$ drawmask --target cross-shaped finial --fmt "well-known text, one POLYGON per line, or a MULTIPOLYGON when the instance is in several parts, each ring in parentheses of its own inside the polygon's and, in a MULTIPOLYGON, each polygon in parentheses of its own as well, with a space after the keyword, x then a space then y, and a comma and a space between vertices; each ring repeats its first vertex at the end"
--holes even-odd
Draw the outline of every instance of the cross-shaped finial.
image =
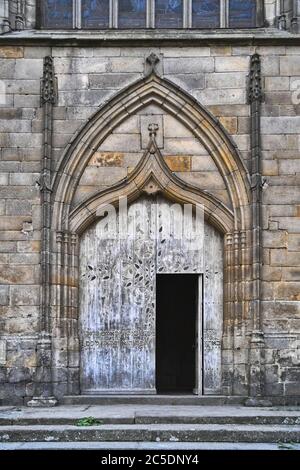
POLYGON ((152 123, 148 125, 149 135, 151 137, 156 137, 156 134, 159 128, 158 124, 154 123, 152 123))
POLYGON ((153 52, 146 58, 146 62, 150 65, 150 69, 149 74, 154 73, 156 73, 156 66, 160 60, 158 56, 153 52))

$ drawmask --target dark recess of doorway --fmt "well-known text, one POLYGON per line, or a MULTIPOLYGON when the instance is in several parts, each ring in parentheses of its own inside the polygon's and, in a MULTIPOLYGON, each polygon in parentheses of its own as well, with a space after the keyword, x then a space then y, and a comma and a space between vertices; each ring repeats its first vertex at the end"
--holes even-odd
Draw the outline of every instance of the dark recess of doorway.
POLYGON ((196 321, 198 298, 198 282, 199 276, 192 274, 158 274, 156 281, 156 388, 158 394, 171 394, 192 393, 195 387, 196 373, 196 321))

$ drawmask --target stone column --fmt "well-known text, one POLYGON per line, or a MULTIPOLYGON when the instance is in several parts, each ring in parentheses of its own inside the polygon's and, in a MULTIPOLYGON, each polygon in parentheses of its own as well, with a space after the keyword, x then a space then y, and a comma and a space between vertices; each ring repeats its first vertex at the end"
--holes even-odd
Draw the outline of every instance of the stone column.
POLYGON ((299 7, 299 0, 293 0, 293 16, 291 20, 291 32, 295 34, 296 34, 300 32, 299 25, 299 18, 300 14, 299 7))
POLYGON ((11 28, 9 16, 9 0, 4 0, 2 4, 0 6, 0 33, 6 33, 10 32, 11 28))
POLYGON ((250 338, 249 362, 250 366, 249 383, 249 391, 250 399, 247 404, 254 406, 260 404, 259 397, 263 396, 264 390, 264 365, 263 361, 264 347, 264 335, 262 329, 261 294, 262 249, 262 190, 263 184, 261 172, 261 135, 260 131, 261 121, 261 104, 263 100, 263 96, 261 80, 261 63, 259 54, 254 54, 251 58, 251 62, 249 80, 248 98, 251 109, 251 178, 252 200, 252 270, 253 290, 251 315, 252 319, 250 338))
POLYGON ((55 406, 56 400, 52 395, 53 391, 52 368, 52 344, 50 282, 50 268, 51 258, 50 246, 51 224, 51 169, 52 147, 52 134, 53 106, 56 101, 56 94, 57 89, 52 57, 48 56, 44 60, 44 68, 43 77, 41 83, 41 103, 44 113, 44 136, 43 153, 42 172, 39 183, 41 194, 42 217, 41 240, 41 285, 40 308, 40 332, 37 350, 37 370, 35 380, 35 395, 32 400, 28 402, 28 406, 55 406))
POLYGON ((278 28, 282 30, 286 30, 287 28, 287 21, 285 11, 285 7, 284 0, 279 0, 280 4, 280 10, 278 18, 278 28))

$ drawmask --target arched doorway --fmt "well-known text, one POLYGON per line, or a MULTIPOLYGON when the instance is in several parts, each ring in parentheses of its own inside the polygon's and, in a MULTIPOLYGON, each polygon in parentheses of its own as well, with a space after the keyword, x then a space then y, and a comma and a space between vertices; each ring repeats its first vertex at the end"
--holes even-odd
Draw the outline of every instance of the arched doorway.
MULTIPOLYGON (((206 337, 212 348, 212 354, 206 354, 207 362, 205 370, 209 371, 209 357, 213 358, 214 348, 222 349, 222 372, 211 361, 211 370, 217 371, 223 395, 241 394, 247 389, 248 365, 247 347, 240 348, 240 338, 246 339, 242 344, 247 345, 246 331, 242 326, 249 315, 249 307, 251 300, 251 231, 250 188, 248 174, 236 148, 222 126, 194 99, 171 82, 152 73, 123 90, 97 112, 74 138, 66 150, 57 170, 52 196, 53 209, 52 218, 52 276, 51 283, 52 313, 52 369, 55 394, 59 397, 68 394, 78 394, 82 392, 80 381, 80 364, 82 339, 80 335, 79 292, 82 284, 78 268, 80 264, 80 241, 99 219, 98 205, 112 204, 117 209, 120 198, 126 197, 129 206, 143 196, 152 197, 159 195, 167 200, 181 204, 202 205, 206 225, 213 228, 224 243, 222 251, 224 260, 223 275, 223 327, 222 348, 219 339, 206 337), (192 135, 205 149, 224 185, 222 192, 224 199, 219 198, 220 191, 212 192, 177 176, 176 171, 170 169, 156 142, 154 134, 151 130, 148 148, 141 146, 144 152, 139 161, 123 179, 118 179, 106 186, 96 186, 82 199, 77 199, 79 184, 100 146, 111 138, 118 126, 127 125, 129 118, 139 119, 139 115, 147 106, 160 108, 192 135)), ((154 128, 158 126, 160 140, 165 129, 156 118, 151 117, 154 128)), ((203 388, 205 393, 220 393, 207 382, 203 388)), ((204 354, 196 356, 201 363, 204 354)), ((204 271, 195 274, 206 277, 204 271)), ((150 389, 155 390, 153 378, 150 389)), ((195 380, 195 388, 201 389, 195 380)), ((152 364, 156 363, 152 353, 152 364)))

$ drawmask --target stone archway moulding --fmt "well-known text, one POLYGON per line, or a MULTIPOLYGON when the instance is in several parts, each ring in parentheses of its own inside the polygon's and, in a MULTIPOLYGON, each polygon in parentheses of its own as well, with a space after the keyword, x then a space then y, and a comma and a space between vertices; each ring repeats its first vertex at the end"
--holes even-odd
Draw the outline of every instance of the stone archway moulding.
POLYGON ((106 203, 117 203, 119 196, 127 196, 130 202, 144 192, 148 193, 159 191, 174 201, 203 204, 206 218, 224 234, 224 332, 223 339, 224 373, 223 394, 241 394, 243 387, 246 395, 248 372, 236 374, 235 352, 237 348, 240 362, 241 354, 239 337, 245 337, 251 299, 251 272, 248 268, 251 264, 251 193, 249 175, 235 145, 217 120, 193 98, 170 81, 162 78, 152 71, 152 73, 124 89, 98 110, 68 145, 58 165, 52 187, 52 264, 51 268, 52 340, 52 381, 56 397, 79 393, 79 358, 80 346, 78 336, 78 278, 79 248, 78 237, 96 218, 97 207, 106 203), (186 126, 205 147, 214 160, 225 182, 232 206, 232 211, 210 194, 184 182, 170 172, 157 146, 153 135, 142 159, 130 176, 104 191, 99 191, 72 209, 72 202, 80 177, 93 154, 99 146, 118 125, 149 104, 156 104, 186 126))
POLYGON ((88 162, 98 147, 117 126, 144 107, 150 104, 156 104, 186 126, 205 147, 215 162, 219 171, 225 182, 229 194, 233 209, 236 230, 247 230, 249 223, 248 211, 250 198, 250 182, 248 173, 236 146, 218 121, 191 96, 170 81, 162 78, 153 72, 148 76, 125 88, 99 109, 81 129, 67 147, 58 165, 53 184, 54 203, 53 218, 53 228, 57 230, 68 230, 68 214, 77 185, 88 162))
POLYGON ((151 195, 161 193, 170 200, 182 203, 187 203, 203 207, 206 220, 217 228, 221 233, 226 234, 234 229, 234 215, 226 206, 213 196, 202 191, 198 188, 187 184, 171 172, 164 159, 156 143, 155 134, 150 132, 150 137, 149 144, 141 160, 134 170, 128 177, 113 185, 108 189, 97 192, 85 200, 69 213, 69 229, 71 233, 82 234, 88 226, 92 224, 97 217, 97 211, 100 206, 104 208, 106 204, 111 204, 118 205, 120 197, 126 197, 129 203, 135 200, 144 193, 151 195))

